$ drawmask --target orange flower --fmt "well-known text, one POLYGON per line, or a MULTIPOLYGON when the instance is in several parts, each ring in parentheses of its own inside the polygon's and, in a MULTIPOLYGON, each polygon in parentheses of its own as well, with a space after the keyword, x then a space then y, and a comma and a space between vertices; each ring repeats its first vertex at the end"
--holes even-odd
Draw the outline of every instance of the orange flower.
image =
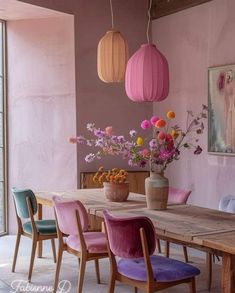
POLYGON ((167 114, 167 118, 170 119, 174 119, 175 117, 175 113, 172 111, 168 111, 167 114))
POLYGON ((69 142, 74 144, 77 143, 77 138, 75 137, 70 137, 69 140, 69 142))
POLYGON ((113 134, 113 130, 112 126, 107 126, 105 129, 105 133, 110 136, 113 134))
POLYGON ((155 123, 155 127, 160 128, 161 128, 165 127, 166 123, 166 121, 162 119, 160 119, 155 123))
POLYGON ((171 132, 171 136, 175 139, 179 136, 179 134, 176 130, 172 130, 171 132))

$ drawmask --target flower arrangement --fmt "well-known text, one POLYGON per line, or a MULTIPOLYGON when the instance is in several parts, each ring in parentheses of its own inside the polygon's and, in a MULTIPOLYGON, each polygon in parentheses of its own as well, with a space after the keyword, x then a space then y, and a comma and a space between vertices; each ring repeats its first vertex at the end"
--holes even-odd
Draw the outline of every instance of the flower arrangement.
POLYGON ((97 170, 99 171, 93 176, 93 180, 95 184, 96 183, 102 184, 103 182, 118 183, 125 183, 127 179, 128 173, 128 172, 122 169, 114 168, 112 170, 104 171, 104 169, 105 168, 101 167, 97 170))
POLYGON ((128 165, 135 166, 145 167, 148 162, 150 166, 150 171, 164 172, 166 168, 171 162, 180 158, 182 149, 194 148, 194 154, 197 155, 201 153, 202 149, 198 144, 198 135, 203 134, 204 126, 203 120, 207 117, 207 106, 203 105, 201 112, 196 115, 191 111, 187 111, 187 119, 185 129, 184 129, 173 123, 176 114, 172 111, 167 111, 165 119, 154 116, 148 120, 143 120, 139 126, 144 130, 152 130, 150 135, 146 135, 146 137, 140 136, 136 130, 130 130, 129 134, 131 138, 127 139, 122 135, 115 135, 112 126, 108 126, 103 130, 96 127, 94 123, 87 124, 87 131, 91 134, 89 137, 81 136, 69 138, 71 143, 85 144, 97 148, 98 151, 88 154, 84 159, 89 163, 96 159, 100 160, 104 155, 119 155, 124 159, 128 160, 128 165))

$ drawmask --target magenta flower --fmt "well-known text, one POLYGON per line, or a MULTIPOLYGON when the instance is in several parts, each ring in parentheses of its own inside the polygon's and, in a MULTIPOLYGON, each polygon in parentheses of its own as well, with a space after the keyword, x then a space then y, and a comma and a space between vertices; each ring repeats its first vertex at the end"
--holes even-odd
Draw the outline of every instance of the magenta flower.
POLYGON ((151 127, 151 125, 149 121, 147 120, 143 120, 141 123, 141 128, 145 130, 151 127))
POLYGON ((152 125, 155 126, 155 124, 159 119, 159 118, 155 116, 151 116, 153 117, 150 119, 152 125))
MULTIPOLYGON (((155 124, 161 120, 158 117, 154 116, 147 120, 143 120, 141 123, 141 129, 152 129, 152 133, 147 133, 146 137, 143 137, 143 145, 138 145, 136 139, 138 135, 137 131, 133 129, 129 131, 129 140, 122 135, 113 135, 113 130, 112 126, 107 126, 104 130, 96 127, 94 123, 87 123, 88 136, 79 136, 70 138, 70 142, 82 144, 84 143, 88 146, 92 147, 95 152, 88 154, 85 158, 86 162, 92 162, 96 159, 100 160, 104 155, 117 155, 128 161, 129 166, 136 166, 143 167, 148 163, 149 163, 151 171, 160 170, 163 172, 170 163, 174 160, 178 160, 181 154, 179 150, 186 148, 194 148, 194 154, 198 155, 202 152, 202 148, 198 145, 198 135, 203 133, 204 127, 202 120, 207 117, 207 107, 203 105, 202 109, 203 110, 196 115, 191 111, 187 111, 187 119, 186 128, 183 129, 177 125, 172 125, 171 121, 167 121, 164 132, 156 129, 155 124)), ((223 89, 224 83, 223 77, 221 74, 218 86, 219 89, 223 89)))

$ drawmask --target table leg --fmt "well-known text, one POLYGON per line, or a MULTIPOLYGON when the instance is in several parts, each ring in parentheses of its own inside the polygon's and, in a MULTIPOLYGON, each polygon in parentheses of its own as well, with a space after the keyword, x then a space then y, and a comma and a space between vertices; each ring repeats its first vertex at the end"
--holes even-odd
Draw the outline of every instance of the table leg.
MULTIPOLYGON (((37 252, 38 258, 42 258, 42 249, 43 249, 42 245, 42 241, 38 241, 38 247, 37 252)), ((40 204, 38 204, 38 208, 37 215, 38 220, 42 220, 42 205, 40 204)))
POLYGON ((232 255, 227 253, 223 253, 222 263, 222 267, 221 286, 221 293, 235 293, 235 276, 234 272, 235 268, 235 255, 232 255))

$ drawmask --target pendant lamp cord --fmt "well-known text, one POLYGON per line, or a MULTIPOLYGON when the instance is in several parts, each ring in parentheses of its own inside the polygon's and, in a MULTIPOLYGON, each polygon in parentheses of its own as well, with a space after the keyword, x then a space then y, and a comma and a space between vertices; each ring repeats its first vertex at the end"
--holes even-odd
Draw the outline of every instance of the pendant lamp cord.
POLYGON ((114 28, 114 20, 113 9, 112 0, 110 0, 110 5, 111 15, 112 29, 114 28))
POLYGON ((147 33, 147 39, 148 43, 150 43, 149 30, 150 28, 151 14, 152 0, 150 0, 148 12, 148 19, 147 30, 146 35, 147 33))

